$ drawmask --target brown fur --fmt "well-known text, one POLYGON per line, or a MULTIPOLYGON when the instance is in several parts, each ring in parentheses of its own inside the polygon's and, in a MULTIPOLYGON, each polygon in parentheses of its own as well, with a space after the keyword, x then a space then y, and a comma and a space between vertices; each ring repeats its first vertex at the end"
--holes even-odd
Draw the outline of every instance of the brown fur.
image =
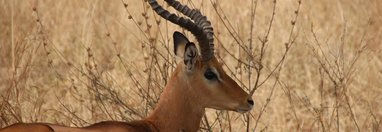
POLYGON ((67 131, 74 132, 158 132, 157 128, 150 123, 145 121, 135 121, 127 123, 127 122, 107 121, 103 122, 100 122, 87 127, 80 128, 74 127, 69 127, 58 125, 53 124, 49 124, 54 130, 56 132, 69 132, 67 131))
POLYGON ((2 129, 0 129, 0 132, 54 132, 54 130, 52 128, 45 124, 39 123, 18 123, 11 125, 2 129))

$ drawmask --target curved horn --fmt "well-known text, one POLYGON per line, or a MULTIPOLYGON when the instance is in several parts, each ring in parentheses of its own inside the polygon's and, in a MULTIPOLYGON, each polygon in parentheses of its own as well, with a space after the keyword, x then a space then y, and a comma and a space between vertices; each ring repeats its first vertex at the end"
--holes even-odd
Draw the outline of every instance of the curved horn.
POLYGON ((199 45, 201 52, 202 59, 203 61, 207 61, 211 59, 214 55, 214 45, 213 40, 214 42, 213 33, 213 29, 211 25, 210 21, 207 20, 207 17, 202 15, 199 10, 193 9, 191 9, 187 6, 180 4, 180 2, 173 0, 165 0, 167 3, 178 11, 187 16, 191 18, 191 20, 187 18, 177 16, 177 15, 169 12, 159 5, 156 0, 150 0, 148 1, 154 11, 159 15, 165 19, 184 28, 192 33, 196 38, 199 43, 199 45))

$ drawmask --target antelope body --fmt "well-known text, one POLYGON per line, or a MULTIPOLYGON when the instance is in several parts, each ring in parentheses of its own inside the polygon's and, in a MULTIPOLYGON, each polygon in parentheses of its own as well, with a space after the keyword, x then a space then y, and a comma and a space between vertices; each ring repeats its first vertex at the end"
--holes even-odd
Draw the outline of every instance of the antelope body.
POLYGON ((59 132, 134 132, 143 132, 141 131, 154 132, 158 131, 165 132, 180 131, 193 132, 198 130, 202 117, 205 112, 205 108, 212 108, 222 110, 228 110, 240 112, 246 112, 252 109, 254 103, 249 95, 230 77, 224 71, 221 65, 214 56, 213 29, 210 22, 197 10, 189 8, 174 0, 164 0, 171 6, 192 20, 169 13, 159 5, 156 0, 149 0, 149 3, 154 11, 163 18, 191 32, 196 38, 200 48, 200 53, 195 44, 191 42, 180 32, 174 32, 173 36, 174 42, 174 51, 176 55, 183 59, 183 63, 179 63, 164 90, 156 107, 149 116, 139 121, 128 122, 108 121, 98 123, 85 127, 77 128, 51 124, 34 123, 28 124, 23 123, 15 124, 0 130, 0 132, 22 131, 59 132))

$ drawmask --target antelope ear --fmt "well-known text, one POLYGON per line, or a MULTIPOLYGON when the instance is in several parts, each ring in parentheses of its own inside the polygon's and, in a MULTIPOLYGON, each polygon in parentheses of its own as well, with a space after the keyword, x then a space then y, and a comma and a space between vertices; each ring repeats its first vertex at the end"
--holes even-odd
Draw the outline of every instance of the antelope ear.
POLYGON ((176 56, 183 58, 184 53, 186 48, 185 49, 186 45, 190 42, 189 41, 182 33, 176 31, 176 33, 175 31, 173 35, 174 45, 174 52, 176 56))
POLYGON ((184 55, 184 63, 186 67, 186 69, 189 73, 190 72, 194 69, 195 65, 198 55, 198 51, 194 43, 190 42, 186 44, 184 55))

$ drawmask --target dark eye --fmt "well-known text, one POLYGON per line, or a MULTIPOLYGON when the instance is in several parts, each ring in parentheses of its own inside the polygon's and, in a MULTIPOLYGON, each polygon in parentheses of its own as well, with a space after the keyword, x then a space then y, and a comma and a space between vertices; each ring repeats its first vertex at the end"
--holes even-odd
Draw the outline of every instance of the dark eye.
POLYGON ((217 75, 213 72, 212 73, 211 69, 207 69, 205 73, 204 74, 204 75, 206 79, 211 80, 217 79, 217 75))

